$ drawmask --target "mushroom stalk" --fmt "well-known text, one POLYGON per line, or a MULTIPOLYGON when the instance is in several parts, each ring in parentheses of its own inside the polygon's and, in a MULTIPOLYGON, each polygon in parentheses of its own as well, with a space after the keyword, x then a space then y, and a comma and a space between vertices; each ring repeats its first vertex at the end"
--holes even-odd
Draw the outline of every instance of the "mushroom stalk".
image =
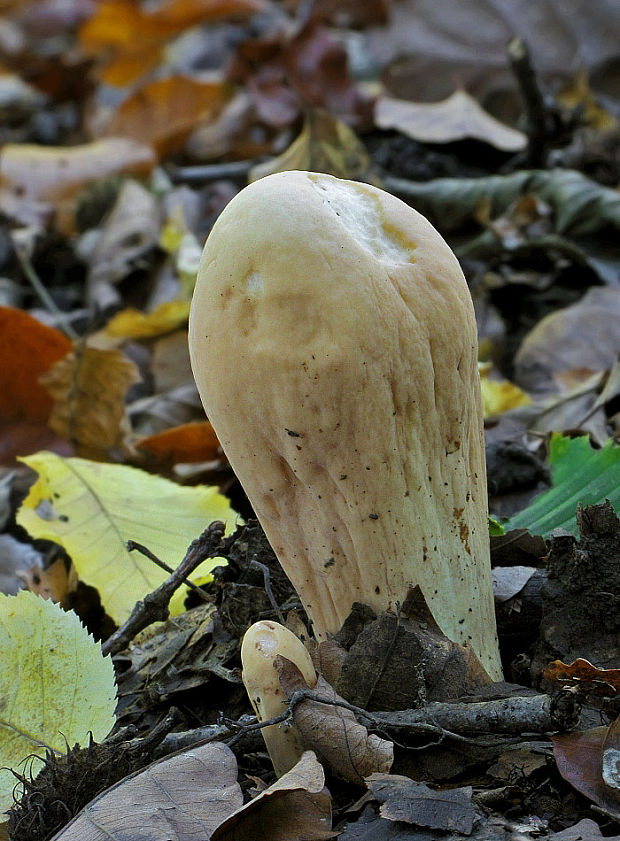
POLYGON ((209 419, 283 567, 300 596, 319 638, 339 630, 356 600, 380 612, 403 602, 410 588, 418 584, 435 619, 447 638, 471 647, 492 679, 501 678, 490 570, 482 409, 477 364, 477 333, 471 296, 455 255, 429 222, 405 203, 375 187, 315 173, 287 172, 266 177, 248 186, 230 202, 216 222, 204 250, 190 316, 190 348, 194 374, 209 419))
MULTIPOLYGON (((242 679, 258 720, 262 722, 277 717, 287 710, 289 703, 280 685, 279 677, 274 664, 275 658, 279 655, 293 662, 298 668, 307 684, 314 688, 317 677, 310 655, 300 640, 288 629, 279 623, 268 621, 260 621, 252 625, 245 633, 241 647, 242 679)), ((294 725, 281 723, 262 728, 262 734, 277 776, 281 776, 291 769, 302 756, 304 749, 299 733, 294 725)))

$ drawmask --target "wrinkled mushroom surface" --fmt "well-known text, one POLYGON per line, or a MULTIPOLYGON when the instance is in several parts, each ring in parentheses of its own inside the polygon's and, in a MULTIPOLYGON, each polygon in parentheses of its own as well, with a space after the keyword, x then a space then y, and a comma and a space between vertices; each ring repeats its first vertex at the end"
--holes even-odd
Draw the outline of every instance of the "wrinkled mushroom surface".
POLYGON ((477 363, 477 334, 470 293, 456 258, 431 223, 403 202, 372 186, 313 173, 287 172, 266 177, 248 186, 230 202, 217 220, 204 249, 190 320, 190 345, 193 369, 205 409, 282 565, 302 599, 318 636, 338 630, 356 600, 379 610, 394 609, 413 585, 419 585, 439 626, 451 640, 470 645, 491 677, 500 678, 490 571, 482 413, 477 363))

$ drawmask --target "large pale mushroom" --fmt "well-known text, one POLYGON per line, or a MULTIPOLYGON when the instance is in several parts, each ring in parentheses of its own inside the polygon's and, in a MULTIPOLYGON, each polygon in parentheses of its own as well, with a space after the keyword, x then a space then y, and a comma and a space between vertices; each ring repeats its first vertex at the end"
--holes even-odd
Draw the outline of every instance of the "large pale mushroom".
POLYGON ((395 197, 371 186, 314 173, 285 172, 263 178, 242 190, 221 213, 205 245, 190 317, 190 347, 194 374, 209 419, 283 567, 300 596, 319 638, 339 630, 356 600, 378 611, 394 608, 418 584, 439 627, 450 640, 470 646, 492 679, 501 678, 490 573, 485 464, 474 311, 466 282, 451 249, 426 219, 395 197))

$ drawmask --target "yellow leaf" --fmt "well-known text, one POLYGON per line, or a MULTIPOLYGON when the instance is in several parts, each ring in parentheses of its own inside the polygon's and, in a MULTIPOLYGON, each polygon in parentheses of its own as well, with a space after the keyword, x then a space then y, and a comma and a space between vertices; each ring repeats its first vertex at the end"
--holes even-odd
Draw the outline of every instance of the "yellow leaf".
POLYGON ((107 324, 104 331, 107 336, 115 338, 134 339, 152 338, 171 331, 187 323, 190 306, 190 301, 177 300, 163 303, 147 314, 133 308, 128 308, 116 314, 107 324))
POLYGON ((8 768, 26 775, 31 771, 34 776, 43 765, 42 761, 31 756, 45 757, 46 748, 58 754, 65 754, 67 745, 88 744, 90 732, 97 742, 103 740, 115 724, 116 690, 112 660, 102 656, 100 647, 83 627, 75 613, 63 611, 59 606, 28 591, 22 591, 15 596, 0 595, 0 775, 0 814, 13 805, 12 793, 17 781, 8 768))
POLYGON ((532 400, 527 393, 508 380, 497 381, 488 378, 488 374, 491 368, 491 363, 478 363, 481 377, 481 385, 484 413, 485 418, 491 417, 500 414, 516 407, 531 404, 532 400))
MULTIPOLYGON (((50 452, 41 452, 21 460, 40 474, 18 513, 18 522, 34 537, 52 540, 63 546, 72 559, 80 579, 97 589, 106 612, 119 624, 126 620, 135 603, 162 583, 168 574, 136 551, 129 553, 125 545, 129 539, 142 544, 172 568, 180 563, 190 543, 214 520, 223 520, 231 532, 239 518, 215 486, 182 487, 170 481, 128 466, 97 463, 78 458, 65 459, 50 452)), ((193 577, 201 578, 215 566, 224 563, 221 559, 209 559, 199 566, 193 577)))

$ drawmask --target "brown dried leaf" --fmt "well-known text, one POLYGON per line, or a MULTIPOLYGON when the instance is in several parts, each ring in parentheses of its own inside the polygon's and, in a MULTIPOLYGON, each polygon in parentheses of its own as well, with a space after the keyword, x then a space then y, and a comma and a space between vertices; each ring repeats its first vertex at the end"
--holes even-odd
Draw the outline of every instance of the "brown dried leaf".
POLYGON ((198 81, 185 76, 173 76, 157 80, 140 88, 122 103, 105 128, 106 136, 123 136, 153 146, 161 159, 165 158, 182 147, 192 129, 201 121, 218 114, 229 100, 230 90, 222 83, 198 81))
POLYGON ((107 350, 78 346, 41 378, 41 382, 48 390, 55 402, 49 422, 52 429, 74 444, 78 455, 86 458, 105 459, 114 448, 122 448, 129 428, 125 410, 125 396, 129 387, 140 379, 137 367, 118 350, 107 350))
POLYGON ((343 122, 327 112, 315 110, 308 112, 301 132, 292 144, 279 156, 253 167, 250 172, 250 180, 256 180, 273 173, 291 170, 302 170, 324 172, 341 178, 367 181, 371 183, 377 183, 372 167, 370 156, 354 131, 343 122))
MULTIPOLYGON (((369 735, 367 729, 356 721, 354 713, 340 706, 322 704, 308 700, 297 705, 293 715, 296 727, 305 746, 314 751, 330 768, 335 775, 354 783, 362 783, 365 778, 375 772, 388 772, 393 762, 393 744, 375 735, 369 735)), ((289 699, 296 690, 309 688, 298 669, 291 661, 279 656, 274 663, 279 675, 281 685, 289 699)), ((316 686, 312 688, 313 692, 328 701, 344 702, 323 677, 319 676, 316 686)))
POLYGON ((214 833, 210 841, 320 841, 334 837, 337 833, 331 830, 331 798, 324 784, 324 771, 313 752, 307 750, 295 766, 248 804, 235 812, 214 833))
POLYGON ((377 800, 382 804, 380 812, 382 817, 391 820, 444 831, 456 832, 468 835, 472 832, 475 810, 471 803, 472 787, 467 787, 441 791, 433 790, 424 784, 399 775, 373 774, 368 783, 370 789, 377 800))
MULTIPOLYGON (((554 755, 560 773, 571 785, 610 815, 616 819, 620 819, 620 788, 606 784, 603 775, 603 749, 609 750, 612 746, 607 740, 609 727, 603 726, 581 731, 558 734, 552 736, 554 755)), ((617 774, 618 760, 618 735, 616 731, 613 737, 613 749, 616 753, 609 757, 606 769, 606 778, 610 779, 611 774, 617 774)))
POLYGON ((225 744, 211 743, 182 751, 150 765, 138 774, 126 778, 93 800, 62 830, 54 837, 53 841, 105 841, 110 838, 125 841, 148 837, 152 841, 168 841, 172 838, 179 840, 199 838, 208 841, 218 826, 242 804, 243 796, 237 781, 237 764, 233 753, 225 744))
POLYGON ((153 435, 144 437, 138 440, 135 445, 137 449, 152 457, 157 462, 169 464, 205 462, 224 458, 219 442, 211 424, 207 421, 197 421, 177 426, 153 435))

